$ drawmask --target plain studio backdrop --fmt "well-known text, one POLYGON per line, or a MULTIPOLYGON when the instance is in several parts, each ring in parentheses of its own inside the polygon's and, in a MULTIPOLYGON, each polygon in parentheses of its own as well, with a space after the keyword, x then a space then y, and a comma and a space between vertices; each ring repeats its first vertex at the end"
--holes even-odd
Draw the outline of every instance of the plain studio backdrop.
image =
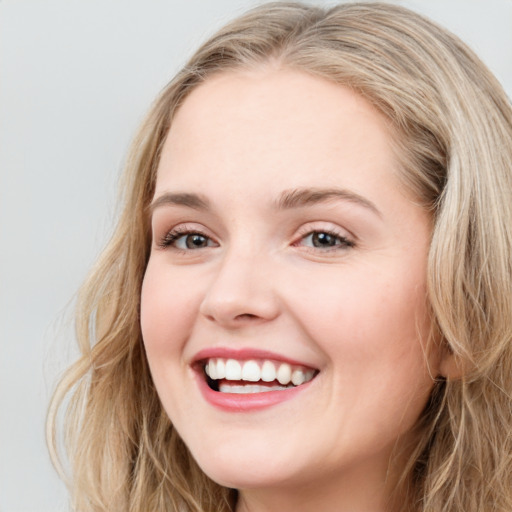
MULTIPOLYGON (((0 512, 51 512, 67 510, 67 494, 51 468, 44 441, 44 423, 48 400, 57 378, 75 354, 72 326, 69 317, 74 295, 111 231, 115 210, 116 184, 131 138, 154 97, 204 39, 225 22, 260 1, 239 0, 0 0, 0 341, 0 512)), ((414 0, 397 2, 430 16, 461 36, 487 62, 512 97, 512 0, 414 0)), ((313 4, 330 6, 333 2, 316 0, 313 4)))

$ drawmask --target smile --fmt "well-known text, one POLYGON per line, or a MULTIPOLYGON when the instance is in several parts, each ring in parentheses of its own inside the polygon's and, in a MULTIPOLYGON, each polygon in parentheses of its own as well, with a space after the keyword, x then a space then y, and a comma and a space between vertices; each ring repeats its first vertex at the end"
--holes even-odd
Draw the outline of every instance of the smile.
POLYGON ((310 381, 314 378, 316 371, 308 367, 265 359, 238 360, 231 358, 210 358, 204 362, 204 372, 209 387, 213 390, 221 393, 242 394, 250 394, 284 390, 297 387, 310 381))

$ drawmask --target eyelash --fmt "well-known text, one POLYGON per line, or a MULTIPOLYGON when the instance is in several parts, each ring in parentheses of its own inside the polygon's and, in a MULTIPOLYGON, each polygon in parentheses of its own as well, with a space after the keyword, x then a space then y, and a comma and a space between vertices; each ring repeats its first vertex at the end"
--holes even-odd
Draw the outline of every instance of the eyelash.
POLYGON ((326 235, 333 238, 335 241, 335 245, 331 246, 319 247, 305 246, 306 249, 315 252, 319 250, 323 252, 327 252, 341 250, 345 250, 354 247, 355 243, 347 237, 342 235, 334 230, 324 229, 314 229, 308 228, 301 234, 300 232, 298 241, 293 243, 294 246, 298 246, 309 237, 313 237, 315 235, 326 235))
MULTIPOLYGON (((304 246, 307 250, 316 252, 318 250, 325 252, 340 250, 345 250, 354 247, 355 243, 346 237, 333 230, 325 229, 308 229, 301 233, 300 232, 298 241, 291 245, 299 247, 304 240, 315 235, 326 235, 335 239, 335 245, 322 247, 304 246)), ((191 235, 198 235, 204 238, 209 242, 214 240, 212 238, 197 228, 193 229, 182 226, 174 229, 168 232, 162 237, 158 243, 158 247, 164 249, 171 248, 177 251, 186 252, 211 247, 208 245, 204 247, 190 248, 185 249, 179 248, 175 245, 177 241, 184 237, 191 235)))
MULTIPOLYGON (((171 248, 177 251, 185 252, 195 250, 191 248, 185 249, 180 248, 175 245, 178 240, 184 237, 191 235, 198 235, 202 237, 208 241, 212 241, 212 238, 197 228, 193 229, 188 228, 185 226, 181 227, 175 228, 168 232, 162 237, 158 243, 158 247, 164 249, 171 248)), ((196 249, 202 248, 201 246, 196 249)))

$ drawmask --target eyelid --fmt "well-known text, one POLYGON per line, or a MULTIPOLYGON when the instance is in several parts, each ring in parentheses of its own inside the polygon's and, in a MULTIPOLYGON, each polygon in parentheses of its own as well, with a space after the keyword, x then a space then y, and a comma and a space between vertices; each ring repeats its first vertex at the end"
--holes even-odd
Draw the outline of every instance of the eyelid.
POLYGON ((200 249, 191 249, 185 250, 172 245, 175 241, 184 236, 191 234, 198 234, 212 241, 216 246, 218 243, 214 236, 203 226, 199 224, 184 222, 186 223, 181 223, 171 228, 164 231, 163 235, 155 236, 155 243, 158 248, 163 249, 172 249, 176 251, 186 252, 200 249))
POLYGON ((312 233, 313 232, 324 232, 332 234, 351 241, 351 242, 355 243, 357 239, 355 235, 348 230, 336 224, 331 222, 321 221, 312 221, 304 224, 299 227, 294 238, 300 238, 312 233))
POLYGON ((293 239, 292 246, 299 247, 303 250, 313 253, 318 254, 338 253, 356 246, 356 238, 352 233, 338 225, 322 221, 320 222, 310 222, 303 225, 298 229, 296 234, 293 239), (339 243, 333 246, 317 247, 313 247, 308 245, 304 245, 302 242, 315 233, 324 233, 339 239, 343 243, 339 243))
MULTIPOLYGON (((290 245, 317 252, 325 252, 341 250, 352 247, 356 245, 356 237, 349 231, 334 223, 323 221, 311 221, 300 226, 293 237, 290 245), (318 247, 311 247, 301 244, 305 239, 316 233, 325 233, 337 238, 343 242, 332 246, 318 247)), ((168 229, 162 230, 163 234, 158 234, 158 229, 155 229, 154 242, 157 248, 165 250, 170 249, 179 252, 186 253, 219 246, 219 243, 214 235, 204 225, 193 222, 182 222, 168 229), (181 238, 192 234, 197 234, 206 238, 210 243, 204 247, 190 248, 185 249, 177 247, 174 243, 181 238)))

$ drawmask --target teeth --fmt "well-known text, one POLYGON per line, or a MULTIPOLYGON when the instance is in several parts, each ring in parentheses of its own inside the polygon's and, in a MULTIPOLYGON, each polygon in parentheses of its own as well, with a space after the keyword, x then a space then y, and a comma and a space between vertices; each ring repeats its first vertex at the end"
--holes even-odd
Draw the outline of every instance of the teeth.
POLYGON ((277 372, 277 380, 278 380, 280 384, 285 385, 291 382, 291 380, 292 370, 290 365, 286 363, 282 363, 284 364, 281 364, 277 372))
POLYGON ((224 382, 219 385, 219 391, 224 393, 245 394, 257 393, 289 389, 286 387, 277 385, 273 386, 247 385, 235 385, 224 382))
POLYGON ((301 370, 294 370, 291 375, 291 379, 292 383, 296 386, 300 385, 304 383, 306 378, 305 373, 301 370))
POLYGON ((244 363, 242 370, 242 380, 248 381, 255 382, 259 381, 261 377, 261 373, 259 365, 256 361, 251 360, 244 363))
POLYGON ((222 359, 217 359, 216 364, 217 375, 217 379, 224 379, 226 376, 226 365, 224 360, 222 359))
POLYGON ((276 371, 275 366, 272 362, 268 361, 265 361, 262 366, 261 375, 261 379, 265 382, 271 382, 275 380, 276 380, 276 371))
POLYGON ((226 362, 222 359, 211 359, 205 366, 205 372, 211 379, 216 380, 222 379, 226 378, 226 369, 225 371, 226 362))
POLYGON ((215 360, 211 360, 208 365, 209 373, 210 378, 215 379, 219 378, 218 377, 217 374, 217 366, 215 360))
POLYGON ((206 364, 204 368, 205 372, 212 380, 227 381, 238 381, 255 382, 262 381, 268 383, 275 381, 279 383, 274 386, 265 386, 232 384, 224 382, 220 383, 219 390, 223 392, 234 393, 250 393, 270 391, 278 389, 284 389, 291 386, 298 386, 312 380, 315 374, 314 370, 301 367, 294 367, 287 363, 277 363, 269 360, 259 361, 254 360, 240 361, 233 359, 211 358, 206 364))
POLYGON ((225 366, 225 378, 228 380, 242 380, 242 369, 241 364, 237 361, 233 359, 227 359, 225 366))

